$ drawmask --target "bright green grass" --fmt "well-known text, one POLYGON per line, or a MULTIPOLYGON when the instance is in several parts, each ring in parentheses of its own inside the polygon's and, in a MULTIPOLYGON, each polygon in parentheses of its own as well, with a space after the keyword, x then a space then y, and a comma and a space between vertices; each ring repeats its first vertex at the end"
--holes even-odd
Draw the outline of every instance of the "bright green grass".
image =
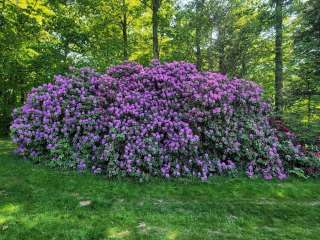
POLYGON ((41 239, 147 239, 228 239, 232 240, 239 239, 247 240, 252 239, 320 239, 320 186, 318 181, 314 180, 305 181, 293 179, 282 182, 276 181, 251 180, 244 178, 234 178, 218 177, 205 184, 198 181, 186 180, 165 181, 156 179, 147 183, 141 183, 131 180, 108 180, 104 178, 85 174, 81 175, 75 172, 61 172, 32 164, 11 154, 13 147, 9 141, 0 140, 0 239, 12 239, 17 240, 28 239, 32 240, 41 239), (91 205, 81 207, 79 202, 84 200, 91 201, 91 205))

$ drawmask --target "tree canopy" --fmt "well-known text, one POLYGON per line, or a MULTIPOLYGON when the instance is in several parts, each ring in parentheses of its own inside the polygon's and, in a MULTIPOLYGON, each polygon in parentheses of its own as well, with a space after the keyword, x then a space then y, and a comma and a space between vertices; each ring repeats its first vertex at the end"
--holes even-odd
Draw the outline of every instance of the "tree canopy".
POLYGON ((154 57, 162 61, 184 60, 196 64, 198 69, 223 72, 230 77, 239 77, 254 81, 263 86, 265 90, 265 97, 276 104, 276 110, 290 123, 291 127, 311 138, 319 133, 320 89, 320 37, 319 20, 320 2, 316 0, 178 0, 59 0, 50 1, 40 0, 1 0, 0 8, 0 134, 7 134, 12 110, 23 103, 27 93, 31 88, 52 80, 53 75, 66 72, 70 66, 78 67, 87 66, 103 71, 109 66, 120 63, 124 60, 136 61, 147 66, 154 57))

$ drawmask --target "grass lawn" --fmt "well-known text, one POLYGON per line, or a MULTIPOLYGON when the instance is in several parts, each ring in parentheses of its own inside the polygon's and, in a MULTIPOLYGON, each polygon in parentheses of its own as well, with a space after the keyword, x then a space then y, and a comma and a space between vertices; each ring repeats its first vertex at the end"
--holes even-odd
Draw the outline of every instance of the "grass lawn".
POLYGON ((29 239, 87 239, 220 239, 269 239, 320 239, 320 182, 316 180, 306 180, 290 179, 282 182, 278 181, 250 180, 246 178, 235 178, 217 177, 206 183, 189 180, 175 180, 167 181, 155 179, 150 182, 144 183, 127 179, 121 180, 110 180, 88 174, 81 174, 74 172, 61 172, 41 166, 36 166, 11 154, 13 147, 10 141, 1 139, 0 144, 0 239, 12 239, 16 240, 29 239))

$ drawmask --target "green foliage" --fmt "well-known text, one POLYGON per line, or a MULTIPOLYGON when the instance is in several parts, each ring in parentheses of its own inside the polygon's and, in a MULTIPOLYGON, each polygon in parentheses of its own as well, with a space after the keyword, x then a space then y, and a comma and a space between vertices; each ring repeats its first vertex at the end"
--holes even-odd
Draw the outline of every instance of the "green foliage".
POLYGON ((0 9, 0 135, 5 132, 6 132, 10 123, 10 116, 13 108, 24 100, 24 91, 35 83, 32 81, 26 81, 24 80, 31 76, 34 69, 30 60, 38 54, 31 48, 36 42, 40 35, 41 28, 40 27, 30 8, 23 9, 11 3, 11 1, 7 1, 3 2, 2 9, 0 9))
POLYGON ((320 128, 320 65, 320 37, 319 39, 320 23, 319 16, 320 2, 316 0, 310 0, 299 7, 300 13, 296 19, 297 25, 293 35, 294 43, 294 57, 293 64, 295 68, 297 77, 290 82, 290 88, 288 96, 288 101, 291 106, 288 112, 295 116, 298 119, 293 121, 297 126, 297 120, 304 123, 303 125, 299 124, 304 137, 306 141, 310 141, 310 139, 314 139, 319 136, 320 128))
MULTIPOLYGON (((49 158, 47 159, 41 159, 44 161, 48 160, 47 165, 51 167, 56 167, 64 169, 75 169, 77 165, 76 157, 74 156, 74 152, 71 147, 68 140, 66 139, 62 139, 57 143, 57 147, 53 149, 50 149, 49 158)), ((91 156, 86 156, 89 157, 91 156)))
MULTIPOLYGON (((28 91, 33 87, 51 81, 54 74, 65 73, 69 66, 90 66, 102 72, 108 66, 120 63, 125 57, 147 65, 152 57, 152 20, 151 1, 135 0, 113 0, 47 1, 27 0, 13 1, 3 0, 0 8, 0 135, 7 134, 12 109, 22 104, 28 91)), ((226 72, 230 77, 236 76, 257 82, 263 86, 266 98, 274 99, 274 5, 274 1, 204 0, 192 0, 186 1, 162 0, 159 12, 159 26, 158 30, 160 51, 160 60, 165 61, 182 60, 196 63, 198 58, 202 69, 206 70, 226 72), (196 10, 197 3, 203 3, 201 9, 196 10)), ((284 83, 283 96, 285 106, 283 115, 292 128, 296 130, 305 141, 311 142, 319 135, 320 117, 320 93, 319 53, 320 43, 318 35, 320 25, 318 15, 320 1, 314 0, 304 1, 300 0, 284 1, 283 13, 283 37, 282 41, 283 57, 283 79, 284 83)))
POLYGON ((293 174, 300 178, 307 179, 310 177, 306 175, 303 169, 295 167, 296 168, 294 168, 291 170, 289 170, 289 173, 293 174))
POLYGON ((107 169, 109 169, 107 175, 109 177, 119 177, 125 175, 119 169, 118 164, 117 164, 119 160, 119 154, 123 149, 124 145, 125 135, 122 133, 117 133, 115 129, 111 129, 111 134, 115 134, 115 138, 110 141, 112 143, 108 145, 108 146, 106 150, 108 152, 106 162, 107 160, 107 169))

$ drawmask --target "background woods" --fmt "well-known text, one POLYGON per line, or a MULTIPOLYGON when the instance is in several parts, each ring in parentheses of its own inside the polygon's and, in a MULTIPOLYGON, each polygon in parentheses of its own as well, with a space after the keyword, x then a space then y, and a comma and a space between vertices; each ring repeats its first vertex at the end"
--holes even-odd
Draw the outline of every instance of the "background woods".
POLYGON ((239 77, 258 82, 265 88, 265 97, 274 102, 276 113, 282 115, 291 128, 301 133, 301 137, 312 140, 320 132, 320 93, 320 2, 316 0, 305 1, 301 0, 179 0, 85 0, 75 1, 1 0, 0 8, 0 133, 4 135, 8 133, 12 109, 22 104, 28 91, 33 87, 52 80, 53 75, 66 72, 69 66, 88 66, 103 71, 108 66, 127 60, 134 60, 147 66, 152 58, 164 61, 184 60, 195 63, 198 69, 224 72, 231 77, 239 77))

